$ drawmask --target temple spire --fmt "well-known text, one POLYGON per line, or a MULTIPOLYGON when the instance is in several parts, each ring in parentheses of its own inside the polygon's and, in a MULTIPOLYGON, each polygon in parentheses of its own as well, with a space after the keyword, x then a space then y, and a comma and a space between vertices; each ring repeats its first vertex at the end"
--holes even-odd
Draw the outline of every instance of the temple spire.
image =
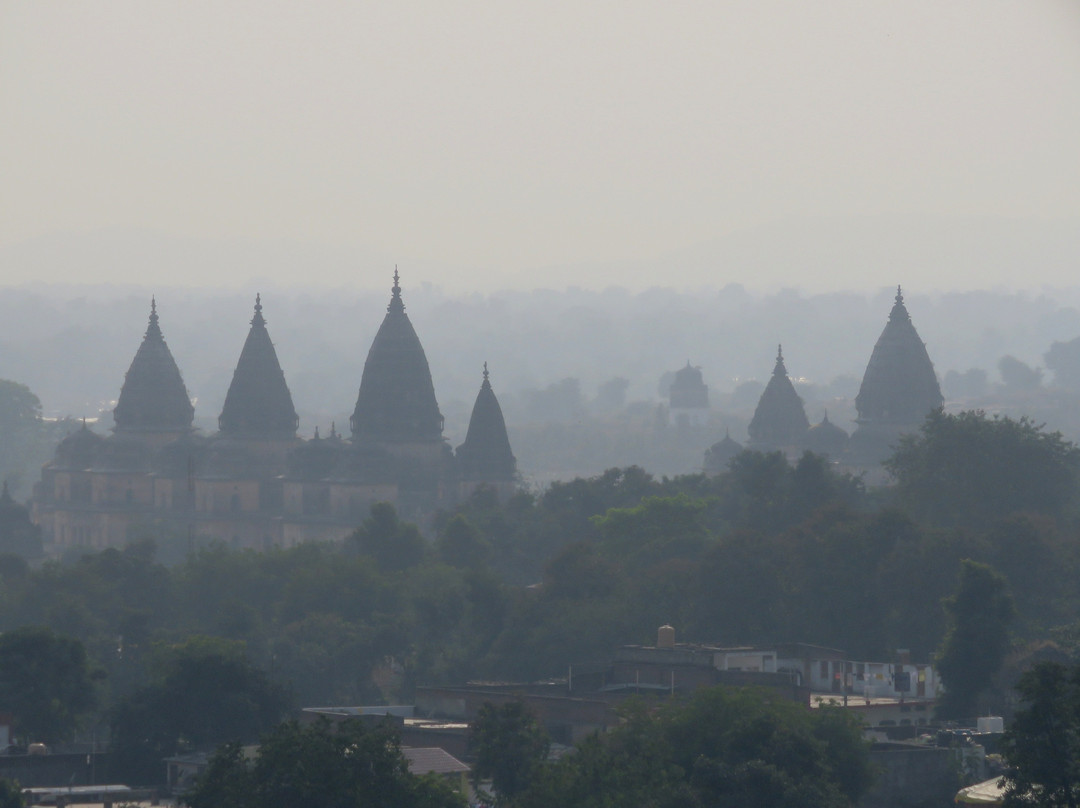
POLYGON ((387 309, 388 312, 404 312, 404 306, 401 294, 401 288, 399 282, 399 275, 397 265, 395 265, 392 290, 392 297, 387 309))
POLYGON ((194 411, 177 366, 163 338, 156 309, 156 297, 152 297, 148 326, 142 342, 127 372, 113 414, 117 429, 152 431, 185 431, 190 428, 194 411))
POLYGON ((782 351, 782 344, 778 344, 778 348, 775 366, 774 367, 773 376, 778 375, 787 376, 787 372, 784 363, 782 351))
POLYGON ((455 450, 463 480, 471 481, 487 481, 492 482, 512 480, 516 471, 516 462, 509 441, 502 411, 490 383, 488 368, 484 362, 483 381, 472 411, 465 442, 455 450))
POLYGON ((149 316, 148 325, 145 335, 145 337, 159 340, 163 339, 159 324, 159 318, 156 309, 156 298, 152 295, 151 306, 151 311, 149 316))
POLYGON ((250 329, 239 358, 219 419, 219 430, 229 435, 251 437, 294 437, 298 424, 298 419, 286 381, 262 315, 261 295, 257 294, 250 329))

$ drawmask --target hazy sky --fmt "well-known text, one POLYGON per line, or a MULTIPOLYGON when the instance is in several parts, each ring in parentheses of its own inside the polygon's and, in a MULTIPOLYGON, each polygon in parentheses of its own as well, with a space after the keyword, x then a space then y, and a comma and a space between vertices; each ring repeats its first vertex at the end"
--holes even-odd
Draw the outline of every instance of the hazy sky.
POLYGON ((719 285, 729 282, 869 287, 904 281, 960 288, 1009 282, 1011 266, 1023 284, 1074 284, 1080 273, 1080 114, 1080 2, 929 0, 808 3, 764 0, 689 2, 279 2, 232 0, 225 2, 0 2, 0 262, 0 282, 99 280, 129 283, 245 283, 254 276, 280 283, 385 285, 391 264, 451 289, 536 285, 574 280, 584 286, 719 285), (1015 234, 1000 265, 969 253, 989 234, 1015 234))

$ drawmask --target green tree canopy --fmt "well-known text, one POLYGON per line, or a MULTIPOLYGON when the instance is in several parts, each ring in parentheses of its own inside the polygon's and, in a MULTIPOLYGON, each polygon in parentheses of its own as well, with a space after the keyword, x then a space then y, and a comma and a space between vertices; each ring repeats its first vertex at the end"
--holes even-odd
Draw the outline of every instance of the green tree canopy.
POLYGON ((545 760, 551 743, 534 715, 522 701, 516 700, 498 706, 488 702, 482 705, 470 727, 470 746, 475 758, 472 774, 474 785, 479 785, 482 780, 490 779, 500 804, 511 801, 529 786, 538 768, 545 760))
POLYGON ((946 689, 938 702, 937 713, 942 718, 971 718, 978 714, 979 697, 989 686, 994 676, 1001 667, 1010 646, 1008 626, 1014 616, 1015 608, 1004 578, 990 567, 970 560, 963 560, 955 593, 944 601, 947 620, 947 631, 937 661, 937 667, 946 689))
POLYGON ((51 743, 67 739, 96 705, 98 699, 95 682, 100 676, 90 665, 84 646, 77 640, 57 634, 45 627, 29 626, 0 634, 0 712, 10 713, 14 718, 14 735, 29 741, 51 743))
POLYGON ((159 680, 135 692, 115 708, 112 719, 112 743, 120 775, 144 783, 156 783, 161 775, 161 759, 182 750, 209 749, 225 741, 253 742, 265 731, 279 722, 290 703, 288 695, 245 659, 239 646, 219 640, 195 637, 168 652, 164 671, 159 680))
POLYGON ((1017 686, 1022 703, 1007 731, 1004 740, 1004 755, 1008 768, 1005 775, 1006 794, 1005 805, 1011 808, 1022 806, 1037 806, 1075 808, 1080 804, 1080 667, 1068 667, 1052 662, 1041 662, 1022 675, 1017 686))
POLYGON ((973 411, 949 414, 937 410, 928 415, 918 434, 902 436, 897 452, 884 464, 896 479, 899 501, 918 517, 942 525, 980 526, 1016 512, 1033 511, 1059 516, 1075 498, 1080 467, 1080 450, 1058 432, 1049 432, 1026 417, 1015 419, 973 411))
POLYGON ((640 704, 629 707, 623 724, 607 733, 593 736, 548 769, 515 804, 526 808, 559 805, 575 808, 602 808, 618 805, 645 805, 667 808, 690 805, 734 805, 762 808, 785 805, 843 808, 854 805, 873 781, 868 748, 857 720, 833 707, 813 711, 760 690, 716 687, 700 691, 687 701, 668 704, 650 713, 640 704))
POLYGON ((370 515, 347 541, 358 553, 371 557, 382 571, 401 571, 418 565, 425 554, 426 546, 423 538, 415 525, 401 521, 393 505, 386 502, 372 504, 370 515))
POLYGON ((325 718, 304 728, 293 721, 280 725, 263 738, 254 761, 246 760, 238 744, 226 744, 215 753, 204 775, 184 798, 189 808, 367 808, 374 806, 392 806, 396 808, 464 808, 465 800, 444 781, 432 777, 411 776, 394 730, 386 725, 367 730, 359 720, 347 720, 332 726, 325 718))

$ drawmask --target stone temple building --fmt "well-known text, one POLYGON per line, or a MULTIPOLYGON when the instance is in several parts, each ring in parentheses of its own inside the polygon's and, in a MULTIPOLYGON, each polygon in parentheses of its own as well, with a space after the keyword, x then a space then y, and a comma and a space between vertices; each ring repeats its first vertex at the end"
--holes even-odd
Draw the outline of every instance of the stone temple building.
MULTIPOLYGON (((928 413, 943 406, 943 398, 933 365, 905 307, 901 290, 897 287, 896 299, 885 327, 874 347, 855 402, 858 415, 856 429, 850 437, 842 428, 829 420, 827 413, 820 423, 810 426, 801 400, 788 376, 780 349, 771 377, 760 398, 749 428, 750 439, 746 448, 761 451, 784 451, 790 458, 805 450, 809 450, 849 467, 871 469, 890 456, 901 435, 917 432, 928 413)), ((728 436, 705 451, 704 469, 707 474, 718 474, 726 469, 730 460, 742 447, 728 436)))
POLYGON ((853 462, 864 464, 878 463, 888 457, 902 434, 916 432, 929 412, 943 407, 944 401, 935 371, 925 345, 917 333, 905 306, 901 290, 898 285, 894 304, 885 327, 873 348, 856 400, 857 428, 851 437, 849 454, 853 462))
POLYGON ((463 500, 482 485, 504 496, 516 488, 516 463, 486 365, 464 443, 454 452, 446 441, 426 355, 406 312, 396 271, 391 299, 364 366, 347 440, 333 428, 327 437, 299 438, 298 417, 257 296, 253 315, 213 436, 200 435, 192 429, 194 410, 178 367, 164 339, 153 300, 147 330, 125 377, 114 412, 114 432, 106 438, 84 427, 62 440, 34 490, 33 509, 47 551, 56 554, 77 546, 95 549, 123 545, 141 530, 166 531, 192 542, 218 539, 233 547, 264 548, 343 538, 363 521, 375 501, 391 501, 408 518, 418 519, 463 500))

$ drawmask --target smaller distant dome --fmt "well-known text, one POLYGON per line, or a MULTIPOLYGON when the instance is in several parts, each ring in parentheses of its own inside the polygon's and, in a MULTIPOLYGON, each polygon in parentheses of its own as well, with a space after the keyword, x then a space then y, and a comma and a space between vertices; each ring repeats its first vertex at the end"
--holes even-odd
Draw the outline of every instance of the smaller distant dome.
POLYGON ((830 421, 826 412, 822 421, 809 429, 806 434, 805 443, 805 448, 815 453, 835 457, 840 456, 846 449, 849 439, 848 433, 840 427, 830 421))
POLYGON ((99 470, 112 471, 145 472, 150 470, 150 453, 144 442, 136 435, 118 432, 105 439, 97 456, 94 468, 99 470))
POLYGON ((676 372, 669 391, 670 407, 677 408, 695 409, 708 407, 708 388, 704 383, 701 369, 693 366, 687 361, 687 365, 676 372))
POLYGON ((105 442, 105 438, 90 430, 84 422, 81 428, 65 437, 57 447, 54 463, 54 467, 75 470, 82 470, 91 468, 95 463, 97 453, 105 442))
POLYGON ((743 450, 743 445, 731 438, 729 433, 725 433, 725 438, 714 444, 705 452, 704 471, 708 474, 717 474, 727 470, 731 460, 743 450))

